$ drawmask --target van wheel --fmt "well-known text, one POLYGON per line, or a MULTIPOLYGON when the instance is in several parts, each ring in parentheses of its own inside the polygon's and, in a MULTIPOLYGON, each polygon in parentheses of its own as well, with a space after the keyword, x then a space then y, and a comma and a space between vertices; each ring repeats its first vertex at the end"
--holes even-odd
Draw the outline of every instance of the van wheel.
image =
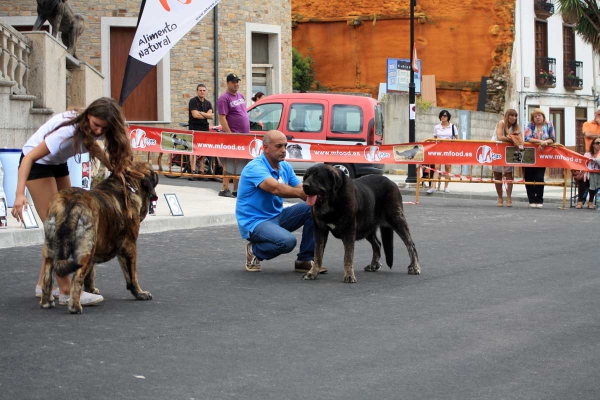
POLYGON ((344 164, 330 164, 335 168, 340 169, 345 175, 352 179, 355 178, 355 174, 354 169, 352 165, 344 164))

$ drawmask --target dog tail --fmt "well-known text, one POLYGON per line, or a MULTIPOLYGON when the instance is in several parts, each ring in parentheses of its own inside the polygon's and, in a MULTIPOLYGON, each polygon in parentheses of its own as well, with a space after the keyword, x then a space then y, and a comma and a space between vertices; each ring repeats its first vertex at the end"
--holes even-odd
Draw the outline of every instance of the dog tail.
POLYGON ((388 227, 380 227, 381 232, 383 249, 385 254, 386 259, 386 263, 391 270, 393 263, 393 244, 394 232, 392 228, 388 227))
POLYGON ((73 254, 73 249, 76 244, 73 242, 79 234, 79 222, 81 215, 81 210, 76 203, 65 201, 64 197, 59 194, 52 203, 50 207, 48 216, 44 224, 45 242, 47 248, 51 249, 52 258, 54 258, 54 268, 58 277, 63 277, 74 272, 83 266, 69 259, 73 254), (63 212, 56 212, 59 210, 63 212))
POLYGON ((64 277, 78 270, 83 265, 78 264, 71 260, 55 260, 54 265, 56 274, 60 277, 64 277))

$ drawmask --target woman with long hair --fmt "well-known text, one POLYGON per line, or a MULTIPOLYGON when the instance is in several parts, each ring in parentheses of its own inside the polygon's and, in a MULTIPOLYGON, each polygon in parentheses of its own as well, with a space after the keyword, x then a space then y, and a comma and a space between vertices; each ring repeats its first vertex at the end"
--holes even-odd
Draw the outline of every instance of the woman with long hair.
MULTIPOLYGON (((529 122, 526 127, 524 138, 526 142, 537 144, 539 145, 539 151, 543 151, 545 147, 554 143, 555 139, 555 131, 552 122, 547 120, 544 111, 539 108, 535 108, 531 113, 529 122)), ((543 208, 543 203, 544 185, 526 185, 527 196, 531 208, 543 208)), ((525 182, 544 183, 545 167, 524 167, 523 169, 525 182)))
MULTIPOLYGON (((46 220, 48 207, 52 199, 60 190, 71 187, 67 160, 71 157, 80 158, 82 153, 89 153, 91 157, 99 159, 114 174, 123 175, 132 164, 132 150, 128 137, 123 113, 116 101, 110 98, 103 97, 94 101, 84 110, 69 111, 56 115, 39 128, 23 147, 19 166, 16 196, 12 210, 13 216, 20 222, 23 218, 22 211, 28 207, 25 189, 27 187, 42 223, 46 220), (104 139, 106 151, 96 142, 104 139)), ((54 289, 53 294, 59 296, 59 304, 63 305, 68 303, 70 295, 70 277, 61 278, 57 276, 58 290, 54 289)), ((95 304, 103 300, 102 296, 85 292, 81 296, 81 305, 95 304)), ((44 271, 44 262, 43 262, 35 292, 37 297, 42 297, 41 284, 44 271)))
MULTIPOLYGON (((456 139, 458 135, 456 127, 451 123, 450 124, 451 115, 449 111, 444 109, 439 113, 439 117, 440 123, 434 126, 434 138, 445 139, 456 139)), ((435 180, 439 179, 439 174, 438 172, 441 168, 441 164, 434 166, 436 171, 434 174, 433 179, 435 180)), ((448 187, 450 179, 451 179, 449 175, 446 175, 446 180, 444 184, 444 192, 449 193, 448 187)), ((448 164, 444 166, 446 172, 449 173, 451 172, 452 165, 448 164)), ((436 190, 432 187, 425 192, 430 195, 436 190)))
MULTIPOLYGON (((584 183, 583 190, 585 190, 585 186, 589 186, 588 195, 588 209, 598 209, 597 194, 598 189, 600 189, 600 173, 594 172, 590 172, 585 174, 584 181, 585 181, 587 177, 587 183, 584 183), (596 205, 594 205, 594 200, 596 197, 596 205)), ((600 165, 600 138, 596 138, 591 142, 588 150, 585 154, 585 157, 587 157, 595 159, 597 164, 600 165)), ((581 209, 582 203, 578 202, 577 204, 581 209)), ((584 192, 580 190, 578 190, 578 194, 581 191, 582 193, 584 192)))
MULTIPOLYGON (((508 109, 505 113, 503 119, 499 121, 496 127, 496 140, 498 141, 511 143, 521 150, 523 147, 523 138, 520 127, 518 123, 518 115, 515 109, 508 109)), ((507 181, 512 181, 514 176, 514 167, 510 166, 493 166, 494 181, 501 181, 503 173, 507 181)), ((503 197, 503 184, 496 182, 495 185, 498 196, 497 206, 502 207, 504 202, 503 197)), ((507 207, 512 207, 512 196, 513 183, 507 183, 506 195, 508 197, 506 201, 507 207)))
MULTIPOLYGON (((595 209, 594 200, 595 199, 597 190, 590 190, 590 179, 592 174, 599 175, 598 173, 593 173, 582 171, 571 170, 573 174, 577 173, 580 179, 576 179, 577 189, 577 195, 578 197, 575 209, 582 209, 586 193, 588 194, 588 209, 595 209)), ((600 156, 600 138, 595 138, 590 142, 585 154, 584 157, 589 158, 596 158, 600 156)), ((600 176, 596 176, 595 178, 600 178, 600 176)))

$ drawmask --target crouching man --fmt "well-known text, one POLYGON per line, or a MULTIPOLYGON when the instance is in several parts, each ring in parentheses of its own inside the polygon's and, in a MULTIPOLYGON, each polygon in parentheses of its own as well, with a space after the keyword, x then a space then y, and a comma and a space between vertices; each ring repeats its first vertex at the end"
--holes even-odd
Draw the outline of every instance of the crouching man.
MULTIPOLYGON (((261 272, 260 261, 273 259, 279 255, 291 252, 295 248, 297 240, 292 232, 303 226, 302 237, 294 271, 305 273, 312 268, 314 255, 313 221, 310 207, 304 202, 283 208, 283 198, 295 198, 306 199, 300 179, 296 176, 290 164, 285 161, 287 142, 286 136, 281 131, 271 130, 263 136, 263 153, 245 166, 240 177, 236 207, 236 217, 242 238, 250 241, 246 246, 246 270, 250 272, 261 272)), ((319 273, 326 273, 327 269, 322 267, 319 273)))

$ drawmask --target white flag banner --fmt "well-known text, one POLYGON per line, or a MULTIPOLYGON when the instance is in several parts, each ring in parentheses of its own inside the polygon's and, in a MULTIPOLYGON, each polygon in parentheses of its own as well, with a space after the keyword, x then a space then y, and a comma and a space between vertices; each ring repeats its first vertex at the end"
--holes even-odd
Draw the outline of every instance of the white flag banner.
POLYGON ((187 33, 218 4, 221 0, 143 0, 140 11, 136 33, 129 53, 121 91, 120 104, 122 104, 129 95, 148 73, 183 36, 187 33))
POLYGON ((146 0, 146 4, 135 35, 129 55, 147 64, 156 65, 170 49, 206 15, 220 0, 146 0))

